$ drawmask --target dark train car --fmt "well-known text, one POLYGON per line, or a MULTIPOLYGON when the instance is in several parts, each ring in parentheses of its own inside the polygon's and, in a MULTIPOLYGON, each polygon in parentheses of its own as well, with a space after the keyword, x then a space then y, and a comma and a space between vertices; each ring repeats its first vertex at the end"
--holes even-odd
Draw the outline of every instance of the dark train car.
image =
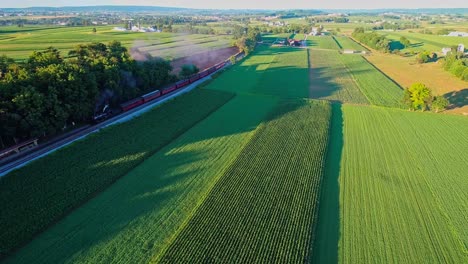
POLYGON ((181 88, 189 84, 190 84, 190 80, 188 79, 184 79, 186 80, 182 80, 176 83, 177 90, 179 88, 181 88))
POLYGON ((209 73, 208 69, 206 70, 205 70, 199 74, 200 78, 200 79, 205 77, 209 75, 209 73))
POLYGON ((208 69, 208 73, 210 74, 216 71, 216 67, 214 66, 208 69))
POLYGON ((154 91, 150 93, 146 94, 142 96, 144 103, 148 102, 157 98, 161 96, 161 91, 157 90, 155 91, 154 91))
POLYGON ((143 98, 141 96, 140 98, 134 99, 127 102, 121 104, 120 106, 123 112, 130 110, 143 104, 144 102, 143 98))
POLYGON ((165 95, 177 89, 177 87, 178 86, 174 85, 172 86, 171 86, 165 89, 163 89, 162 94, 165 95))
POLYGON ((221 62, 223 63, 220 63, 215 66, 215 70, 218 70, 224 67, 225 66, 225 62, 221 62))
POLYGON ((189 82, 192 83, 199 80, 200 78, 200 76, 201 75, 197 74, 195 75, 191 77, 190 76, 189 82))

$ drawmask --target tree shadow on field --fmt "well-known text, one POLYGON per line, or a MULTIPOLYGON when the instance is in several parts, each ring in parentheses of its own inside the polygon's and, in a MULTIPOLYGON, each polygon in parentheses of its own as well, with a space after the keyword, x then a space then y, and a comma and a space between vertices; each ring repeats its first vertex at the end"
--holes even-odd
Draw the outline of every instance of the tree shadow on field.
POLYGON ((468 88, 462 90, 458 91, 453 91, 445 94, 444 96, 450 103, 448 107, 449 111, 457 108, 461 108, 468 105, 468 88))
POLYGON ((340 165, 343 148, 343 120, 342 105, 337 103, 332 103, 332 116, 328 149, 326 160, 324 177, 322 183, 322 191, 320 199, 318 218, 315 234, 316 235, 313 243, 311 263, 338 263, 338 245, 340 237, 340 204, 339 200, 340 194, 339 178, 340 172, 340 165))

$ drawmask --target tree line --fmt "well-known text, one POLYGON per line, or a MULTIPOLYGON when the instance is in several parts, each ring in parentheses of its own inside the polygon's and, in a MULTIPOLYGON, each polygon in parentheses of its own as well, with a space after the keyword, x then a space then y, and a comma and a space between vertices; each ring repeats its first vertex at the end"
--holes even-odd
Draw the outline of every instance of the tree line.
POLYGON ((67 54, 69 58, 64 59, 59 50, 51 47, 43 51, 34 51, 25 63, 20 64, 5 56, 0 56, 0 148, 5 147, 33 137, 41 137, 54 135, 72 125, 86 122, 106 104, 116 107, 120 103, 161 87, 177 79, 171 74, 172 68, 168 61, 151 59, 143 62, 137 62, 130 57, 128 50, 116 41, 106 44, 100 43, 82 44, 77 46, 67 54))
POLYGON ((359 27, 354 30, 352 34, 353 38, 354 38, 360 42, 374 49, 384 52, 389 52, 391 49, 391 40, 387 39, 386 37, 379 34, 375 32, 365 32, 365 28, 359 27))

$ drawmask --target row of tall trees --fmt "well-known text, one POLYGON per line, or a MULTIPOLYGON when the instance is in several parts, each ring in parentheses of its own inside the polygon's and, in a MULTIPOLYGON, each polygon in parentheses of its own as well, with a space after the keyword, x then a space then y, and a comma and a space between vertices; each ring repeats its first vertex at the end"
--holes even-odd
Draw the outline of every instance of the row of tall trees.
POLYGON ((353 38, 357 40, 374 49, 385 52, 389 52, 391 49, 391 41, 384 36, 381 35, 375 32, 365 32, 365 28, 359 27, 361 28, 356 28, 352 34, 353 38))
POLYGON ((94 43, 76 46, 68 55, 67 60, 62 56, 59 50, 51 47, 43 51, 34 51, 25 63, 19 64, 4 56, 0 57, 0 147, 5 147, 29 138, 53 135, 59 132, 71 124, 87 122, 95 113, 100 111, 105 104, 110 104, 116 106, 120 103, 162 86, 176 79, 170 73, 172 68, 169 62, 158 60, 148 60, 144 62, 135 62, 130 56, 126 48, 119 42, 114 41, 107 45, 102 43, 94 43))

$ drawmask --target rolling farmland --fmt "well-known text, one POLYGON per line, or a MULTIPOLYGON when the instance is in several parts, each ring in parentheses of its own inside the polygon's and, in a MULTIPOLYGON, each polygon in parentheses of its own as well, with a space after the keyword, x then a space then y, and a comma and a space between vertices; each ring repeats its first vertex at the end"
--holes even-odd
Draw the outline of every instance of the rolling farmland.
POLYGON ((193 54, 230 46, 230 38, 225 36, 220 36, 193 34, 157 33, 121 32, 113 31, 111 27, 97 27, 97 33, 92 32, 93 27, 80 27, 71 29, 66 27, 49 27, 51 28, 29 26, 25 28, 11 27, 3 27, 0 31, 0 44, 1 46, 0 55, 6 55, 17 60, 23 60, 28 58, 33 51, 42 50, 52 46, 60 50, 64 56, 78 44, 84 44, 92 42, 102 42, 106 43, 114 40, 122 42, 123 45, 129 49, 136 49, 133 53, 147 53, 155 57, 162 57, 170 60, 188 56, 193 54))
MULTIPOLYGON (((308 39, 309 49, 260 45, 254 53, 193 92, 171 101, 132 121, 106 129, 0 179, 1 224, 7 231, 0 234, 1 255, 25 243, 5 263, 74 263, 205 262, 358 263, 468 263, 467 205, 468 121, 465 117, 407 112, 399 109, 403 93, 399 86, 359 55, 340 55, 339 49, 358 49, 357 44, 345 37, 313 37, 308 39)), ((128 45, 137 45, 141 52, 180 53, 191 43, 206 48, 222 43, 225 39, 206 35, 179 36, 161 33, 158 38, 135 42, 132 36, 122 35, 128 45)), ((94 36, 85 29, 74 37, 51 27, 42 31, 56 37, 57 44, 67 45, 67 38, 103 38, 124 33, 99 31, 94 36)), ((32 43, 34 38, 21 29, 16 40, 32 43)), ((8 41, 1 32, 0 41, 8 41)))
POLYGON ((0 179, 0 202, 2 206, 2 212, 0 222, 5 231, 0 234, 0 251, 3 255, 29 240, 37 233, 41 231, 70 211, 88 200, 96 193, 106 188, 129 171, 217 109, 233 97, 232 93, 214 91, 198 90, 176 99, 130 122, 117 125, 93 135, 78 143, 62 149, 15 171, 0 179))
POLYGON ((343 63, 341 57, 344 56, 336 51, 320 50, 312 50, 309 51, 309 58, 311 66, 310 75, 310 98, 321 99, 335 101, 344 103, 345 102, 360 104, 368 104, 368 101, 361 91, 350 73, 353 69, 348 69, 343 63))
POLYGON ((328 158, 323 194, 314 259, 321 262, 358 263, 418 263, 427 262, 450 263, 466 263, 466 214, 468 201, 466 172, 468 168, 467 147, 468 120, 463 117, 415 113, 383 108, 344 105, 341 109, 335 109, 330 151, 328 158), (439 142, 432 145, 428 142, 439 142))
POLYGON ((319 195, 328 135, 330 108, 326 102, 300 102, 281 104, 270 119, 258 131, 236 160, 218 182, 192 219, 187 224, 161 259, 161 263, 212 262, 237 262, 252 263, 259 262, 282 263, 300 263, 310 258, 310 250, 314 235, 314 227, 317 214, 317 204, 319 195))
POLYGON ((409 50, 418 51, 423 51, 440 52, 442 48, 447 47, 456 46, 459 44, 464 44, 466 48, 468 45, 468 41, 466 38, 452 37, 445 36, 424 34, 418 33, 411 33, 400 31, 396 32, 387 33, 383 34, 388 38, 395 41, 399 41, 402 36, 403 36, 410 40, 411 46, 408 48, 403 49, 403 51, 411 51, 409 50))

